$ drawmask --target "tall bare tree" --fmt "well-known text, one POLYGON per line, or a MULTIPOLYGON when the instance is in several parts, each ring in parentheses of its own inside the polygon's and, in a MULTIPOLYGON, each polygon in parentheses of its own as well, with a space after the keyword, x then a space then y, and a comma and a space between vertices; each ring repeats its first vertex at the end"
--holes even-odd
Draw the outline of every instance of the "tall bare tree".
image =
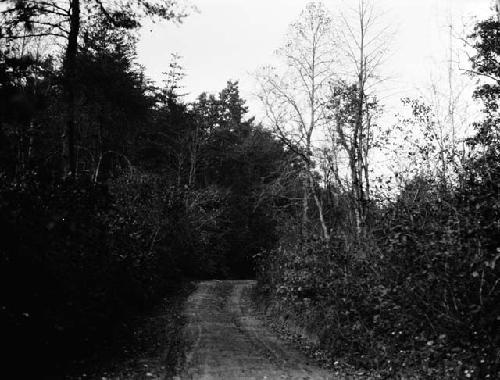
POLYGON ((413 162, 407 164, 415 170, 415 162, 419 157, 427 162, 422 167, 428 167, 427 174, 438 177, 441 185, 445 188, 458 179, 459 168, 465 161, 467 149, 466 140, 472 136, 473 122, 480 116, 474 111, 472 95, 473 81, 469 75, 461 68, 466 57, 466 51, 458 47, 457 42, 466 41, 457 31, 451 8, 449 8, 446 23, 446 38, 443 42, 443 55, 440 59, 435 61, 430 73, 428 83, 419 89, 420 97, 415 99, 403 99, 403 103, 411 113, 409 118, 403 118, 401 125, 406 128, 399 137, 400 142, 404 140, 409 146, 405 148, 413 151, 411 157, 413 162))
POLYGON ((321 2, 310 2, 296 22, 290 25, 286 43, 276 54, 284 66, 277 69, 269 67, 263 69, 258 75, 260 90, 259 96, 265 108, 268 121, 279 138, 300 158, 303 165, 302 179, 303 187, 302 210, 302 229, 308 222, 309 198, 311 194, 317 209, 323 239, 329 239, 329 231, 325 218, 322 197, 318 191, 314 177, 313 140, 315 134, 326 123, 326 101, 330 82, 334 76, 335 50, 332 18, 321 2))
POLYGON ((331 87, 332 91, 330 108, 334 114, 332 127, 336 132, 336 139, 347 153, 353 198, 356 224, 359 232, 363 231, 366 220, 368 203, 370 198, 369 153, 372 146, 373 131, 378 108, 378 103, 374 95, 375 87, 381 80, 379 73, 380 66, 387 52, 388 41, 391 33, 389 26, 385 26, 382 21, 382 14, 377 12, 373 0, 358 0, 356 6, 351 13, 341 13, 341 23, 338 30, 341 40, 340 51, 344 57, 343 68, 343 80, 334 82, 331 87))

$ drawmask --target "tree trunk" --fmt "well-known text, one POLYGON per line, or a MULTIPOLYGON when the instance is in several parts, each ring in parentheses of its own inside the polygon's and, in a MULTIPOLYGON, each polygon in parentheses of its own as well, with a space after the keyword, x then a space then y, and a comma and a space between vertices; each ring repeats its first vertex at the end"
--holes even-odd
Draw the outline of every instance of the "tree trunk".
POLYGON ((179 190, 181 189, 182 181, 183 163, 183 157, 181 153, 178 153, 177 156, 178 163, 177 168, 177 189, 179 190))
POLYGON ((316 206, 318 210, 318 214, 320 222, 322 232, 322 236, 325 241, 329 241, 330 237, 329 230, 324 217, 323 207, 323 203, 321 199, 318 195, 315 190, 314 181, 311 171, 310 170, 308 174, 309 178, 310 190, 313 196, 316 206))
POLYGON ((71 0, 70 11, 70 27, 67 47, 65 52, 63 72, 64 72, 63 87, 64 100, 66 105, 66 119, 64 127, 64 131, 62 137, 62 156, 63 178, 74 178, 76 174, 75 129, 75 102, 76 60, 78 49, 78 38, 80 27, 80 0, 71 0))
POLYGON ((302 216, 301 229, 303 237, 305 236, 305 232, 308 224, 308 220, 309 200, 308 201, 309 194, 309 190, 308 179, 304 177, 303 182, 303 189, 302 210, 302 216))
POLYGON ((188 182, 189 189, 194 188, 196 181, 196 170, 197 160, 199 145, 199 126, 196 126, 193 136, 191 144, 190 159, 190 166, 188 182))
POLYGON ((365 202, 370 202, 370 192, 369 173, 369 168, 366 158, 363 166, 365 182, 365 202))
POLYGON ((29 166, 31 166, 33 162, 33 152, 35 140, 35 124, 33 120, 31 120, 29 124, 29 128, 28 130, 29 136, 29 140, 27 152, 27 161, 29 166))
POLYGON ((358 80, 358 92, 356 126, 356 133, 353 140, 356 141, 356 145, 354 154, 357 159, 353 169, 356 171, 356 183, 357 187, 356 202, 357 213, 356 218, 358 234, 360 236, 364 235, 366 220, 365 186, 363 185, 364 167, 364 162, 366 159, 363 148, 365 143, 366 135, 365 127, 364 108, 366 101, 365 91, 366 77, 365 34, 365 19, 366 13, 365 4, 363 1, 360 16, 360 31, 361 31, 359 48, 360 48, 358 80))
POLYGON ((358 174, 356 156, 356 149, 353 149, 354 153, 350 154, 353 158, 350 160, 352 183, 352 187, 354 207, 355 220, 356 224, 356 230, 359 237, 362 230, 363 220, 362 215, 363 215, 361 202, 361 198, 359 178, 358 174))

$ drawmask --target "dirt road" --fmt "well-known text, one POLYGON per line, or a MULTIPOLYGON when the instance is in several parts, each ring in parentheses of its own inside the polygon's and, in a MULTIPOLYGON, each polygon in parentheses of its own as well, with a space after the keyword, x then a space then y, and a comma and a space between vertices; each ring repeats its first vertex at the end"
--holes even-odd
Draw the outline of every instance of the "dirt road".
POLYGON ((195 292, 189 297, 185 311, 187 321, 185 332, 188 345, 184 369, 178 379, 217 379, 221 380, 258 379, 309 379, 313 380, 334 379, 333 375, 315 366, 297 350, 286 344, 270 331, 265 326, 257 317, 251 306, 250 293, 256 282, 250 281, 207 281, 199 284, 195 292))

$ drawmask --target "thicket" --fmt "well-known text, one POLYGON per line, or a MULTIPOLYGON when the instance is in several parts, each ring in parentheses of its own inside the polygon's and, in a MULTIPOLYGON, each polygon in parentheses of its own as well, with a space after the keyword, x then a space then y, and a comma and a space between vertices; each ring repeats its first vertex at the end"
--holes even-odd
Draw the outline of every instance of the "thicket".
MULTIPOLYGON (((472 59, 472 74, 490 79, 474 93, 484 105, 484 118, 476 123, 477 134, 469 140, 461 161, 441 148, 417 147, 425 159, 440 157, 439 171, 406 178, 397 195, 379 200, 370 187, 369 151, 381 142, 374 140, 378 102, 364 93, 366 83, 330 82, 327 69, 318 71, 300 60, 317 50, 287 43, 288 62, 295 64, 283 82, 274 74, 265 77, 266 100, 278 129, 272 133, 250 119, 236 82, 231 82, 217 95, 202 94, 192 103, 182 97, 183 70, 178 61, 171 61, 164 88, 154 86, 135 62, 135 36, 107 18, 114 15, 100 14, 81 25, 70 79, 65 68, 69 59, 56 49, 42 55, 47 39, 26 36, 19 40, 0 34, 0 327, 3 344, 9 348, 8 362, 13 368, 29 361, 36 374, 55 372, 69 359, 86 356, 121 322, 150 306, 184 278, 252 277, 257 259, 260 290, 272 300, 274 310, 315 334, 324 348, 356 365, 379 369, 391 378, 411 372, 431 378, 494 378, 499 376, 500 234, 500 147, 498 133, 499 61, 498 22, 490 20, 478 24, 471 37, 477 53, 472 59), (332 144, 319 161, 311 139, 319 125, 330 125, 332 144), (327 86, 304 102, 296 100, 319 82, 327 86), (352 182, 344 181, 337 162, 346 157, 352 182), (294 66, 299 76, 313 80, 299 91, 291 73, 294 66), (316 83, 314 76, 319 71, 326 78, 316 83), (319 117, 307 124, 308 111, 319 117), (304 104, 313 108, 293 113, 304 104), (285 128, 300 128, 290 135, 285 128), (304 67, 313 72, 304 76, 304 67)), ((327 28, 332 21, 324 7, 312 4, 306 10, 311 22, 296 24, 294 37, 300 42, 315 21, 327 28)), ((433 138, 431 109, 415 101, 413 110, 414 124, 427 123, 424 138, 433 138)), ((43 23, 45 9, 18 5, 15 12, 43 23)), ((331 36, 324 28, 325 46, 331 36)))
MULTIPOLYGON (((395 197, 380 199, 374 196, 368 204, 366 224, 360 230, 352 213, 357 199, 348 191, 341 191, 333 185, 319 190, 330 230, 330 239, 321 238, 318 216, 310 209, 310 224, 303 235, 282 233, 280 246, 260 256, 259 284, 261 293, 269 299, 272 312, 295 325, 303 327, 308 335, 317 338, 321 347, 330 353, 334 360, 343 359, 354 365, 377 370, 391 378, 414 376, 421 378, 497 378, 500 374, 499 328, 500 320, 500 195, 498 121, 498 37, 499 23, 493 19, 477 24, 471 39, 477 53, 472 60, 474 75, 489 75, 488 82, 477 89, 475 96, 484 103, 484 119, 476 123, 476 135, 468 140, 468 158, 457 164, 448 162, 456 171, 449 177, 420 174, 405 181, 395 197)), ((301 219, 299 209, 281 209, 280 229, 288 231, 293 220, 298 231, 301 219)))
POLYGON ((276 242, 275 223, 266 203, 259 200, 260 188, 275 177, 287 154, 277 139, 245 115, 247 111, 236 82, 231 82, 217 95, 202 94, 196 101, 188 103, 179 95, 183 71, 178 62, 171 62, 164 88, 154 86, 135 62, 135 37, 100 19, 96 25, 85 25, 76 57, 77 67, 74 74, 75 173, 65 173, 63 133, 67 127, 64 88, 65 74, 60 56, 39 53, 44 40, 26 38, 3 44, 0 56, 0 294, 0 328, 3 345, 8 348, 6 372, 20 368, 25 376, 25 362, 36 375, 60 375, 69 361, 83 358, 95 350, 104 339, 112 339, 116 327, 154 304, 185 279, 251 277, 254 269, 252 256, 263 249, 270 249, 276 242))
POLYGON ((322 347, 332 352, 335 358, 347 358, 351 363, 385 371, 392 376, 408 374, 412 369, 433 378, 494 378, 498 372, 498 319, 500 290, 498 286, 500 275, 497 261, 500 256, 498 226, 499 215, 498 182, 472 184, 451 194, 436 190, 436 182, 420 179, 408 185, 394 202, 381 208, 371 210, 373 227, 366 238, 359 242, 350 229, 338 230, 329 243, 313 239, 291 247, 285 245, 273 251, 264 259, 260 276, 263 291, 277 301, 275 310, 319 337, 322 347))

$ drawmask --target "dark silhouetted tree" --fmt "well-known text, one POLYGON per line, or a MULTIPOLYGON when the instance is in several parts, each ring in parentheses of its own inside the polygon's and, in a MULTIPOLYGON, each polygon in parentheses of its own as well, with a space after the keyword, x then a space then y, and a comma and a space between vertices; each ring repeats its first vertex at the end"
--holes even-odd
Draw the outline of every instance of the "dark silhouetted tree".
POLYGON ((112 28, 134 29, 140 26, 140 21, 145 17, 152 17, 169 20, 181 21, 186 14, 185 9, 180 9, 176 0, 163 1, 153 0, 141 0, 137 1, 127 0, 116 1, 102 0, 4 0, 5 9, 2 9, 1 36, 9 40, 22 38, 37 37, 49 37, 63 41, 64 48, 63 69, 63 96, 66 107, 62 141, 62 170, 64 178, 76 176, 75 127, 76 111, 75 107, 77 58, 79 39, 86 24, 91 23, 94 18, 103 16, 112 28))

